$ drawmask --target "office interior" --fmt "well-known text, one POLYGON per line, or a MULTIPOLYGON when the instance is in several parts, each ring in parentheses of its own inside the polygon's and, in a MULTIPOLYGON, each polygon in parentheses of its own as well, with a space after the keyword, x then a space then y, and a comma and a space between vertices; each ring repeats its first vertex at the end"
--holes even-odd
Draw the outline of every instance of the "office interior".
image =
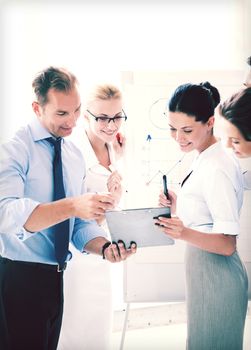
MULTIPOLYGON (((0 2, 1 16, 1 35, 2 48, 0 69, 2 78, 1 103, 2 124, 0 134, 0 142, 5 141, 22 125, 34 117, 31 110, 32 93, 31 84, 34 74, 49 65, 63 66, 74 72, 80 81, 83 97, 90 86, 102 82, 111 82, 121 87, 124 98, 124 108, 128 116, 128 120, 123 130, 127 138, 128 146, 125 162, 125 182, 129 189, 123 201, 124 208, 156 206, 163 173, 168 175, 168 185, 175 190, 179 187, 180 182, 194 155, 183 155, 170 138, 163 114, 167 100, 174 88, 183 83, 190 82, 198 83, 207 80, 218 88, 223 100, 242 87, 247 68, 246 60, 251 54, 251 0, 191 1, 117 1, 94 1, 83 4, 79 1, 39 1, 4 1, 0 2)), ((173 295, 157 294, 156 289, 166 269, 170 272, 167 279, 175 284, 177 273, 183 264, 184 245, 178 242, 174 252, 167 253, 166 247, 141 249, 131 260, 113 267, 114 349, 121 347, 122 333, 125 332, 124 349, 134 349, 127 342, 135 330, 143 331, 141 339, 136 337, 139 350, 143 338, 154 337, 152 331, 164 327, 173 327, 173 333, 182 334, 182 345, 177 345, 177 349, 185 349, 185 305, 179 283, 173 287, 173 295), (155 288, 147 288, 144 277, 151 270, 156 278, 155 288), (135 271, 143 277, 139 284, 139 279, 135 271), (126 314, 128 303, 131 309, 126 314), (160 269, 156 276, 156 266, 160 269), (128 317, 126 327, 124 320, 128 317)), ((245 193, 241 217, 241 235, 238 241, 238 248, 251 276, 251 222, 249 213, 251 209, 251 191, 245 193)), ((251 328, 245 327, 245 350, 251 347, 251 328)), ((243 159, 239 162, 245 170, 251 170, 251 160, 243 159)), ((161 340, 163 347, 174 349, 168 342, 168 331, 163 332, 167 335, 161 340)), ((216 121, 216 134, 221 137, 220 127, 216 121)), ((250 307, 246 318, 250 325, 250 307)))

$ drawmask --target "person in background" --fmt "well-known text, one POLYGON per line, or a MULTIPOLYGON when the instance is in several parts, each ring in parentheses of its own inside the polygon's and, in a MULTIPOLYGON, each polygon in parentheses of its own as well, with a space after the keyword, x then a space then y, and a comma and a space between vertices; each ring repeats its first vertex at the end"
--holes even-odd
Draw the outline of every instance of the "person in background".
MULTIPOLYGON (((115 199, 111 193, 96 194, 84 193, 83 182, 86 172, 83 156, 76 146, 66 138, 72 131, 80 114, 81 102, 76 77, 66 69, 49 67, 37 75, 32 84, 35 94, 35 100, 32 105, 36 118, 26 126, 20 129, 10 141, 1 145, 0 180, 0 245, 1 249, 0 264, 0 348, 7 350, 25 349, 30 350, 56 350, 61 327, 63 309, 63 277, 67 262, 72 258, 68 246, 69 240, 80 252, 84 251, 102 256, 110 262, 122 261, 135 252, 135 248, 127 249, 121 244, 110 244, 106 233, 96 222, 106 211, 114 207, 115 199), (63 238, 66 238, 67 245, 63 247, 63 238)), ((85 285, 92 279, 93 275, 85 275, 85 285)), ((84 331, 89 333, 89 326, 84 331)))
MULTIPOLYGON (((113 321, 111 271, 109 264, 92 255, 87 255, 83 262, 78 251, 74 251, 72 264, 65 277, 65 309, 59 349, 93 349, 108 350, 111 346, 112 322, 113 321), (86 284, 86 275, 93 277, 86 284), (83 271, 82 278, 79 278, 79 271, 83 271), (83 331, 87 328, 89 329, 88 334, 83 331)), ((120 129, 126 121, 127 117, 123 109, 122 92, 115 86, 110 84, 96 85, 88 95, 84 112, 83 125, 79 125, 73 134, 72 139, 84 155, 86 166, 86 177, 85 182, 87 192, 110 192, 115 199, 115 205, 119 204, 122 193, 121 176, 117 168, 122 169, 121 162, 125 148, 125 137, 121 134, 120 129)), ((107 231, 104 215, 96 221, 107 231)))
POLYGON ((208 82, 197 85, 193 84, 185 84, 178 87, 173 94, 169 102, 169 109, 167 117, 171 135, 183 152, 197 151, 197 155, 187 175, 183 181, 178 197, 171 190, 168 200, 162 192, 159 197, 160 206, 171 206, 172 218, 160 218, 155 222, 163 233, 186 242, 185 264, 186 268, 187 330, 187 350, 194 350, 225 350, 230 349, 241 350, 243 346, 243 337, 248 298, 248 283, 246 270, 238 254, 236 246, 236 238, 239 233, 239 216, 243 197, 242 174, 236 161, 224 149, 213 133, 214 121, 214 111, 220 100, 218 90, 208 82))
POLYGON ((249 87, 251 87, 251 57, 250 55, 247 59, 247 63, 249 67, 248 68, 247 72, 245 76, 244 82, 244 86, 249 87))
MULTIPOLYGON (((227 100, 220 104, 219 109, 219 114, 223 117, 221 121, 227 140, 227 146, 231 147, 238 158, 246 158, 251 157, 251 86, 235 93, 227 100)), ((251 189, 251 171, 244 171, 244 183, 245 189, 251 189)))

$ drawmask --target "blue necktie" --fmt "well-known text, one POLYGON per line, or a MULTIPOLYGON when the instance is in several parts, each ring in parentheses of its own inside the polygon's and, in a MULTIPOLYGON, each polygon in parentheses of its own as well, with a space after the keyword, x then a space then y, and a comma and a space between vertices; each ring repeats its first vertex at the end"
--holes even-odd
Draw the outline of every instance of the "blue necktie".
MULTIPOLYGON (((65 267, 65 263, 68 252, 69 240, 69 221, 68 219, 64 221, 57 224, 53 226, 55 238, 55 253, 56 259, 58 263, 58 271, 62 271, 65 267)), ((65 197, 65 193, 63 181, 62 161, 61 154, 61 138, 55 139, 51 137, 46 139, 49 142, 54 146, 54 151, 55 151, 53 163, 53 171, 54 193, 54 201, 59 200, 65 197)))

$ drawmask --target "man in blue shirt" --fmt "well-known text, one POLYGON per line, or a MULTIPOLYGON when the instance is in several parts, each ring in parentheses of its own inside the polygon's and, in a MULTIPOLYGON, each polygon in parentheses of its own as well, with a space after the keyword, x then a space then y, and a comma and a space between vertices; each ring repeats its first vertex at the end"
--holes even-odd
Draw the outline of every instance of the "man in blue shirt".
MULTIPOLYGON (((128 249, 122 244, 110 244, 106 237, 106 233, 96 222, 106 211, 114 207, 114 199, 111 193, 103 194, 84 193, 85 164, 80 151, 64 137, 70 135, 80 114, 81 105, 77 79, 68 70, 49 67, 43 71, 34 79, 33 84, 36 100, 32 105, 37 118, 17 132, 13 139, 1 146, 0 181, 0 321, 0 349, 56 350, 60 332, 63 310, 63 268, 58 263, 55 254, 54 228, 56 224, 69 220, 69 241, 79 250, 101 255, 111 262, 120 262, 137 251, 135 245, 128 249), (54 201, 53 168, 54 148, 49 139, 62 138, 61 145, 63 180, 65 198, 54 201)), ((72 254, 68 250, 66 262, 70 260, 72 254)))

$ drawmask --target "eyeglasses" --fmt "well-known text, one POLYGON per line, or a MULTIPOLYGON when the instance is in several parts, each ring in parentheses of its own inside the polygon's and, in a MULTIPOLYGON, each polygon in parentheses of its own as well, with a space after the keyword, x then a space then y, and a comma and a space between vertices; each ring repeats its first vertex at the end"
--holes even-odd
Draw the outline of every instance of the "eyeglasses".
POLYGON ((93 118, 94 116, 96 123, 97 121, 99 125, 104 126, 108 126, 111 121, 113 121, 113 122, 116 126, 120 126, 122 123, 122 122, 127 120, 127 117, 123 109, 122 110, 122 115, 114 116, 115 117, 101 116, 97 116, 93 114, 93 113, 88 110, 86 110, 93 118))

